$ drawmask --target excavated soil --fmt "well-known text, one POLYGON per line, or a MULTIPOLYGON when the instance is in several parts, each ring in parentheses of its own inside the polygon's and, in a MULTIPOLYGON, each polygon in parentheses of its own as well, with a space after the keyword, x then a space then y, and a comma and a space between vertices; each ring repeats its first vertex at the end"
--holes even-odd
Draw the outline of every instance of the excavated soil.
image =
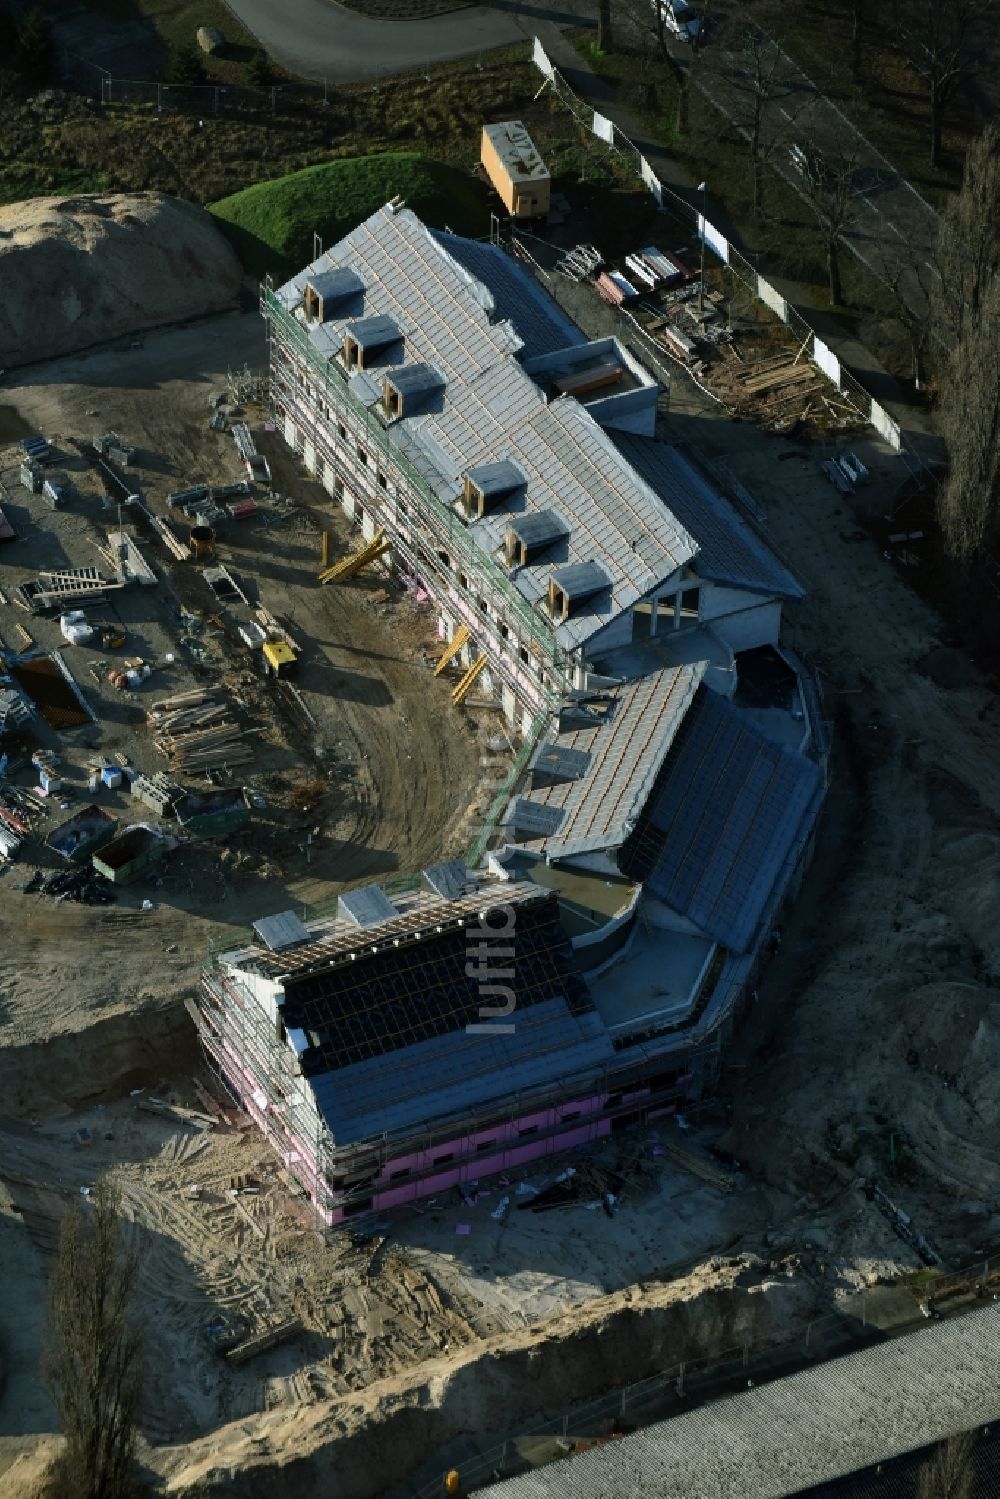
POLYGON ((0 207, 0 367, 29 364, 102 343, 130 332, 217 312, 236 303, 242 274, 233 250, 204 209, 156 192, 58 198, 37 198, 0 207))

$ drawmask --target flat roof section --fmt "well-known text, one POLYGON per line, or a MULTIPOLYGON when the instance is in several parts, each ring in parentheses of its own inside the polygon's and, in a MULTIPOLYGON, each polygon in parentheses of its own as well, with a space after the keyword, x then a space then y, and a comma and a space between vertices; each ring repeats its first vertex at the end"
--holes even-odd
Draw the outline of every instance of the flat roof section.
POLYGON ((717 944, 702 936, 651 928, 647 931, 640 926, 627 951, 602 971, 592 988, 595 1004, 610 1032, 625 1034, 655 1021, 663 1024, 682 1023, 688 1015, 695 986, 710 963, 717 944))

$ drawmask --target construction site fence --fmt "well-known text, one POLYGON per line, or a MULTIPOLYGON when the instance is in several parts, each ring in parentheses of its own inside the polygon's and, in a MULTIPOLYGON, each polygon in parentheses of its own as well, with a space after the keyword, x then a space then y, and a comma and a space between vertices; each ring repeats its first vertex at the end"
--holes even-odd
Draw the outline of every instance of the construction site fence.
MULTIPOLYGON (((718 1395, 790 1373, 810 1362, 853 1350, 870 1336, 863 1309, 860 1318, 851 1318, 836 1312, 811 1320, 797 1338, 759 1348, 750 1340, 700 1358, 679 1360, 646 1379, 617 1388, 591 1400, 574 1404, 559 1415, 545 1417, 485 1452, 457 1463, 464 1493, 569 1454, 573 1444, 599 1440, 685 1411, 685 1400, 718 1395), (537 1451, 537 1443, 552 1442, 552 1452, 537 1451)), ((445 1492, 445 1472, 414 1492, 414 1499, 435 1499, 445 1492)))
POLYGON ((290 82, 259 87, 231 84, 173 84, 161 81, 123 78, 65 49, 60 50, 60 70, 62 78, 107 105, 130 105, 147 106, 159 113, 177 112, 191 114, 204 118, 236 114, 272 114, 319 110, 329 107, 334 95, 326 83, 290 82))
POLYGON ((666 207, 691 228, 734 277, 783 321, 801 342, 801 353, 813 360, 854 408, 903 459, 912 472, 918 472, 924 467, 923 461, 904 437, 898 423, 849 371, 798 310, 758 272, 717 227, 692 204, 664 184, 658 178, 647 159, 613 121, 595 111, 578 96, 553 64, 536 36, 531 58, 555 95, 589 136, 603 143, 641 179, 659 207, 666 207))

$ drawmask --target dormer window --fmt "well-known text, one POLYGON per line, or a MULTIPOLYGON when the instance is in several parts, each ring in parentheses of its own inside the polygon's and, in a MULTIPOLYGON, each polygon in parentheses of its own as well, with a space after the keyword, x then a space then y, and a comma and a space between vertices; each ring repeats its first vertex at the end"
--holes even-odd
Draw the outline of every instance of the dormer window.
POLYGON ((505 538, 505 553, 508 566, 524 566, 536 559, 557 541, 565 539, 570 534, 568 526, 555 511, 522 514, 511 519, 505 538))
POLYGON ((466 472, 462 500, 467 515, 471 518, 480 518, 526 488, 527 480, 515 463, 506 461, 479 465, 466 472))
POLYGON ((610 581, 603 569, 597 563, 589 562, 563 568, 552 574, 549 580, 547 600, 550 615, 557 621, 564 621, 579 610, 579 606, 610 586, 610 581))
POLYGON ((331 319, 335 312, 343 317, 348 302, 363 295, 364 285, 357 273, 347 267, 339 267, 317 273, 307 280, 303 294, 304 310, 307 321, 322 323, 331 319))
POLYGON ((444 390, 446 381, 435 369, 423 364, 395 366, 383 381, 383 408, 387 421, 391 422, 405 415, 411 416, 426 408, 429 402, 444 390))
POLYGON ((393 319, 387 316, 381 315, 363 319, 347 324, 344 330, 343 357, 346 367, 353 371, 367 368, 391 346, 400 342, 403 336, 393 319))

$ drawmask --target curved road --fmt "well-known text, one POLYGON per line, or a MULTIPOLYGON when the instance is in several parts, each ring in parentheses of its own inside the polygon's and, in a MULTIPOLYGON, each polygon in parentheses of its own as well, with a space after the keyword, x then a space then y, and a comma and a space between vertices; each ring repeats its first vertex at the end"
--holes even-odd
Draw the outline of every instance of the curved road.
POLYGON ((534 35, 539 19, 571 19, 535 6, 526 6, 524 15, 514 9, 474 5, 447 14, 423 20, 388 21, 347 10, 329 0, 228 0, 228 5, 277 63, 303 77, 341 82, 378 78, 521 41, 534 35))

